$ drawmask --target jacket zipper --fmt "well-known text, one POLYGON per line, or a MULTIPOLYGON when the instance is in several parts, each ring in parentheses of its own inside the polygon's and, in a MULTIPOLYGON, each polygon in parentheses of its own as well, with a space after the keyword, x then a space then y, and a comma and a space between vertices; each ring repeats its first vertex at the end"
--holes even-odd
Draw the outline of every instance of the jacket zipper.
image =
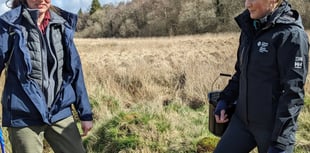
POLYGON ((249 123, 248 116, 249 115, 248 112, 248 66, 249 58, 252 46, 252 43, 253 38, 249 38, 252 39, 247 42, 251 42, 248 46, 249 47, 243 50, 247 50, 245 51, 244 52, 244 58, 243 56, 244 60, 243 61, 245 65, 244 64, 245 69, 244 67, 245 73, 244 72, 245 76, 245 80, 246 78, 245 85, 245 89, 246 87, 245 93, 246 91, 245 96, 245 101, 246 99, 245 106, 246 104, 245 109, 246 107, 245 113, 245 117, 247 125, 249 123))
POLYGON ((42 75, 41 73, 42 77, 41 75, 42 79, 42 86, 41 88, 44 96, 43 96, 45 101, 47 100, 45 96, 45 86, 46 78, 44 76, 45 71, 47 70, 44 68, 48 66, 45 64, 48 64, 44 61, 48 61, 46 59, 46 55, 44 51, 46 50, 46 44, 44 39, 45 39, 42 33, 38 27, 37 26, 37 30, 39 34, 40 38, 40 42, 41 46, 40 45, 41 53, 41 63, 42 75))

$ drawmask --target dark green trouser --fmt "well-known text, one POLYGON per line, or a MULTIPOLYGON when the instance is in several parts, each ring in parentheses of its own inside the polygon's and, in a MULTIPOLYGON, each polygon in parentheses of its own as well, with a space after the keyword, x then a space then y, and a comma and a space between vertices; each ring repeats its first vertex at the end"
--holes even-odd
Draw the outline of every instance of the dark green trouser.
POLYGON ((41 126, 33 126, 21 128, 8 128, 10 142, 12 146, 13 153, 43 153, 43 139, 45 138, 52 148, 55 153, 84 153, 86 152, 83 146, 81 137, 75 122, 72 116, 57 122, 51 126, 47 125, 41 126))

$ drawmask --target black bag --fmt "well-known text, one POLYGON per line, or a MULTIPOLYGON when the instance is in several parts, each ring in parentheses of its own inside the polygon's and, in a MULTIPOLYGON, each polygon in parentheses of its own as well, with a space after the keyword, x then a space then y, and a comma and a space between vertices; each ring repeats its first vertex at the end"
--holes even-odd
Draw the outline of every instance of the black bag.
MULTIPOLYGON (((212 89, 211 92, 208 93, 209 109, 209 122, 208 127, 210 132, 216 136, 221 137, 225 131, 230 121, 231 117, 235 110, 235 104, 230 104, 226 110, 226 113, 228 116, 229 121, 225 123, 216 123, 214 112, 218 102, 220 94, 221 91, 213 91, 212 92, 214 83, 216 82, 219 77, 217 77, 214 81, 212 85, 212 89)), ((220 76, 224 76, 229 77, 232 75, 226 74, 222 74, 221 72, 220 76)))
POLYGON ((235 108, 235 104, 229 105, 227 109, 226 108, 226 113, 228 116, 229 121, 225 123, 216 123, 215 117, 214 114, 215 109, 218 102, 218 98, 219 98, 220 91, 214 91, 209 93, 208 92, 209 104, 209 122, 208 127, 210 132, 216 136, 221 137, 225 131, 230 121, 231 117, 234 112, 235 108))

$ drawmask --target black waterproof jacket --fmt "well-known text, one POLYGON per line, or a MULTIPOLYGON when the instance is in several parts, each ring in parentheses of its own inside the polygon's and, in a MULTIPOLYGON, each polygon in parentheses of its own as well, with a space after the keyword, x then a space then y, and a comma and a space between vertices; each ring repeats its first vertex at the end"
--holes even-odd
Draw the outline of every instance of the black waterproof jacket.
POLYGON ((274 12, 266 18, 265 24, 259 24, 254 28, 252 19, 250 19, 250 15, 247 10, 235 18, 241 30, 237 61, 235 67, 236 71, 232 78, 219 97, 229 103, 237 101, 235 115, 241 119, 246 125, 251 124, 263 126, 269 129, 273 130, 270 144, 276 147, 285 150, 286 146, 295 142, 294 136, 297 129, 297 118, 304 103, 304 86, 306 79, 308 68, 308 56, 309 48, 308 37, 303 28, 300 15, 296 11, 292 10, 290 6, 287 2, 283 2, 281 6, 274 12))

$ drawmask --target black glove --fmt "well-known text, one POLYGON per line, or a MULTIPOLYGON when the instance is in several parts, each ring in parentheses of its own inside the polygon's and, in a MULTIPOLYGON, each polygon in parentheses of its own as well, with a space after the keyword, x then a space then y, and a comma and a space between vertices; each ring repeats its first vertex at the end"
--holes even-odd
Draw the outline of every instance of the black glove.
POLYGON ((221 111, 222 110, 224 109, 225 111, 227 109, 227 105, 226 101, 223 100, 219 100, 216 106, 214 113, 215 115, 219 115, 220 117, 221 111))

